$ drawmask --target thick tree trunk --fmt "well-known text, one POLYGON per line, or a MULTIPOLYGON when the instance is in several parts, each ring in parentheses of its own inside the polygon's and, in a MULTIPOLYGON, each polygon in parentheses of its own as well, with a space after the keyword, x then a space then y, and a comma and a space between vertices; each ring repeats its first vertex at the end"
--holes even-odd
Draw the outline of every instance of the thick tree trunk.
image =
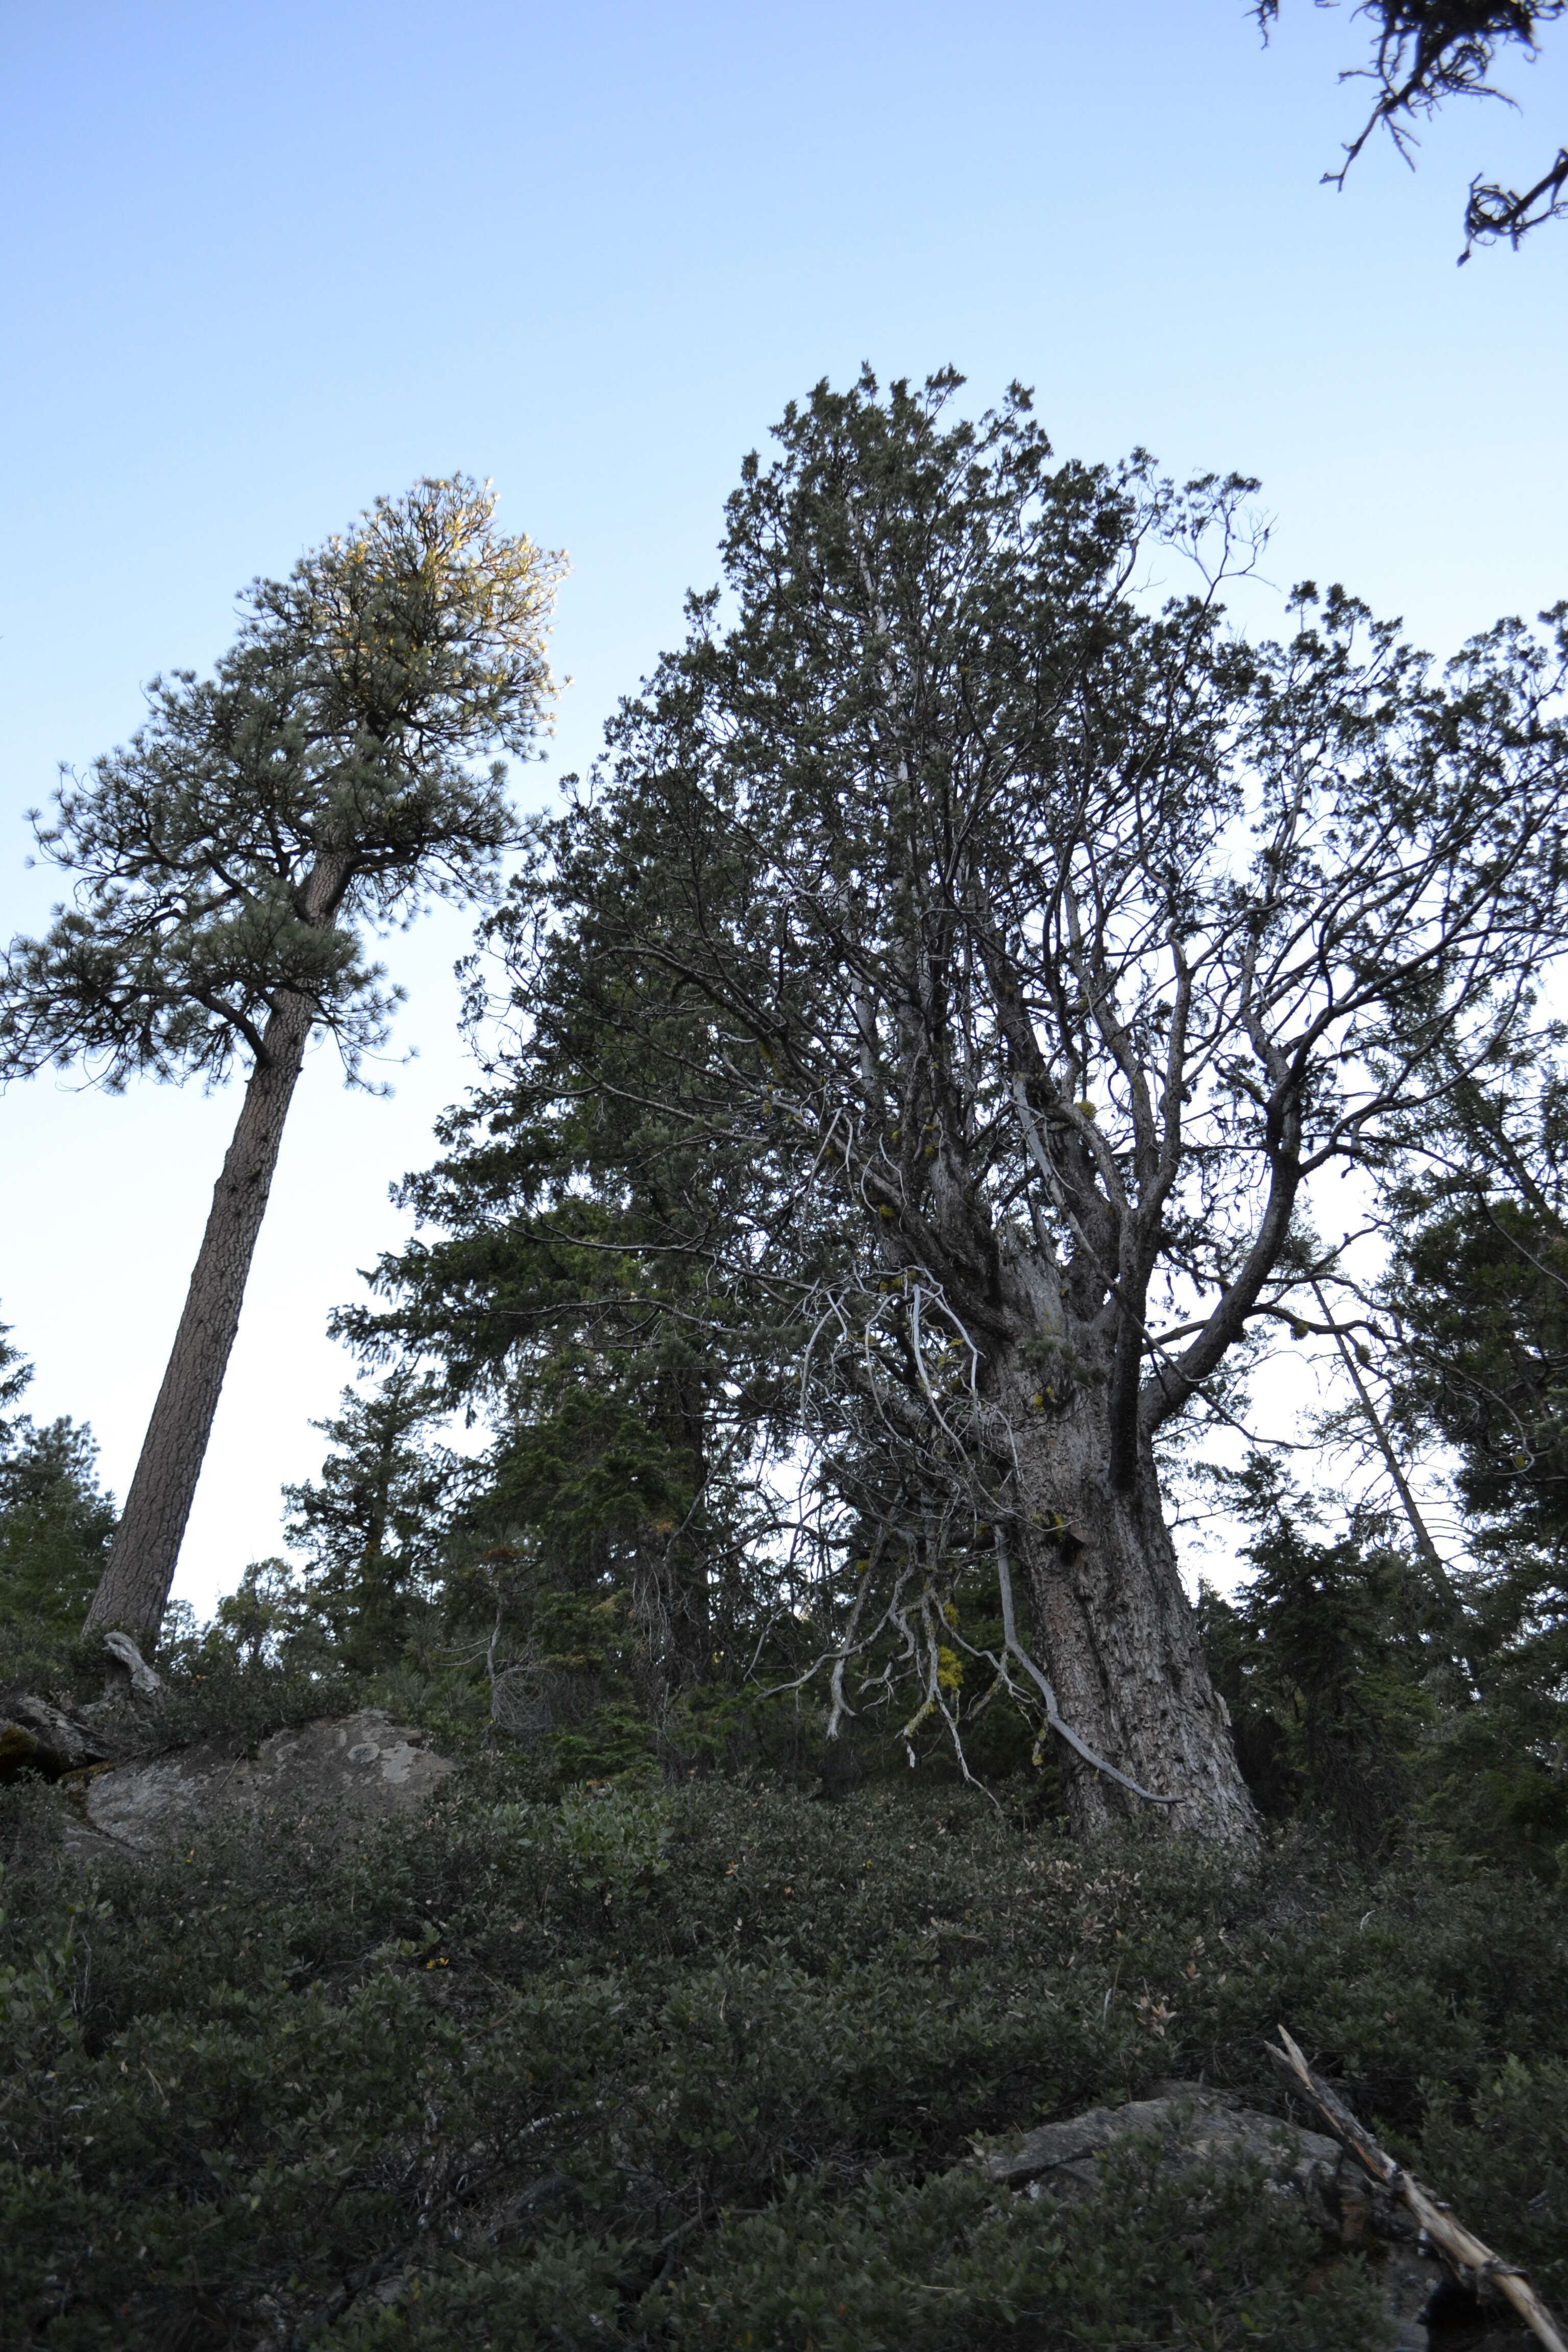
POLYGON ((1153 1796, 1175 1801, 1157 1805, 1121 1788, 1058 1738, 1055 1746, 1073 1828, 1079 1835, 1129 1819, 1229 1844, 1251 1845, 1259 1834, 1255 1810, 1237 1763, 1227 1712, 1210 1681, 1162 1507, 1155 1465, 1144 1445, 1131 1491, 1113 1492, 1104 1473, 1110 1449, 1096 1389, 1081 1388, 1058 1418, 1019 1398, 1013 1407, 1025 1549, 1025 1571, 1037 1658, 1053 1684, 1059 1716, 1089 1748, 1153 1796))
POLYGON ((239 1319, 245 1288, 279 1154, 283 1129, 311 1026, 313 1008, 303 999, 287 999, 268 1022, 218 1182, 170 1358, 106 1567, 83 1630, 124 1628, 146 1647, 156 1641, 239 1319))

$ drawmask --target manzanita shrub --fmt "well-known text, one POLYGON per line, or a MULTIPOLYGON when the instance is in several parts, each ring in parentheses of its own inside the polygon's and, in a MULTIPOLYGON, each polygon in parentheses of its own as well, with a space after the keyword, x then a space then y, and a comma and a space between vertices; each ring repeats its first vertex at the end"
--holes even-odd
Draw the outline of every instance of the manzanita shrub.
POLYGON ((1058 2346, 1373 2347, 1386 2338, 1376 2260, 1325 2260, 1322 2241, 1245 2170, 1168 2179, 1135 2144, 1107 2163, 1099 2194, 1068 2210, 991 2189, 965 2162, 973 2138, 1199 2075, 1279 2107, 1262 2043, 1282 2018, 1389 2141, 1560 2305, 1568 2301, 1568 1943, 1562 1895, 1532 1876, 1407 1848, 1376 1874, 1292 1834, 1250 1869, 1148 1841, 1083 1850, 964 1790, 868 1785, 829 1803, 805 1788, 721 1779, 546 1789, 513 1759, 473 1749, 431 1813, 349 1846, 296 1822, 222 1820, 155 1863, 79 1869, 58 1845, 57 1797, 17 1782, 0 1798, 0 2340, 61 2352, 202 2352, 208 2347, 700 2347, 826 2352, 1058 2346))

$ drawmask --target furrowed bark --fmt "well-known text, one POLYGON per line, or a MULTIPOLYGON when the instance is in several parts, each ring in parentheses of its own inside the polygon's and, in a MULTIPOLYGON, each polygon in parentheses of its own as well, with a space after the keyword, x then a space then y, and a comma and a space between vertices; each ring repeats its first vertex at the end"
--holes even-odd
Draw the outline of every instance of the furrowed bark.
POLYGON ((84 1634, 118 1626, 147 1646, 155 1644, 238 1323, 245 1288, 314 1013, 310 1000, 286 996, 268 1024, 219 1179, 176 1335, 106 1568, 84 1623, 84 1634))
POLYGON ((1227 1713, 1211 1683, 1163 1516, 1155 1465, 1145 1440, 1133 1477, 1118 1486, 1106 1473, 1110 1440, 1093 1385, 1081 1386, 1059 1416, 1042 1412, 1010 1381, 1026 1580, 1037 1647, 1053 1685, 1061 1716, 1084 1742, 1154 1796, 1175 1801, 1155 1806, 1129 1793, 1058 1741, 1066 1800, 1075 1834, 1087 1834, 1131 1820, 1242 1848, 1257 1843, 1257 1813, 1237 1762, 1227 1713))

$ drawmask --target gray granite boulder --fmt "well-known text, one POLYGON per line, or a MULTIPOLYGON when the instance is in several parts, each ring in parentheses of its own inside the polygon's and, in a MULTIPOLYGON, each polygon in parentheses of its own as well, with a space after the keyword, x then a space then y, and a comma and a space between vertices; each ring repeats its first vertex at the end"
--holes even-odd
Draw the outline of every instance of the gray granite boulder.
POLYGON ((1430 2338, 1425 2316, 1448 2281, 1445 2267, 1421 2244, 1410 2216, 1391 2197, 1377 2193, 1336 2140, 1243 2105, 1202 2084, 1173 2082, 1153 2097, 1116 2107, 1095 2107, 1068 2119, 980 2143, 973 2161, 990 2181, 1032 2197, 1069 2200, 1092 2190, 1100 2177, 1099 2158, 1117 2143, 1135 2136, 1158 2136, 1161 2168, 1175 2169, 1246 2161, 1260 2164, 1273 2193, 1299 2200, 1306 2215, 1331 2242, 1363 2251, 1377 2266, 1386 2294, 1395 2352, 1428 2352, 1430 2338))
POLYGON ((64 1774, 112 1757, 115 1747, 97 1735, 89 1724, 32 1694, 16 1694, 0 1709, 0 1780, 8 1780, 26 1772, 58 1780, 64 1774))
POLYGON ((1338 2142, 1235 2104, 1198 2084, 1175 2084, 1163 2095, 1115 2107, 1096 2107, 1070 2119, 987 2145, 976 2154, 978 2166, 993 2182, 1068 2197, 1093 2185, 1098 2178, 1097 2157, 1118 2141, 1139 2134, 1160 2133, 1168 2145, 1163 2162, 1175 2167, 1246 2158, 1261 2161, 1272 2181, 1290 2185, 1304 2194, 1321 2194, 1337 2180, 1342 2153, 1338 2142))
POLYGON ((279 1731, 262 1742, 254 1757, 236 1757, 205 1741, 163 1756, 115 1763, 67 1775, 58 1785, 66 1808, 66 1841, 85 1857, 111 1852, 146 1855, 162 1843, 185 1838, 226 1811, 268 1809, 308 1822, 326 1835, 352 1834, 355 1826, 416 1810, 457 1767, 432 1748, 426 1731, 395 1722, 383 1710, 363 1710, 349 1717, 279 1731))

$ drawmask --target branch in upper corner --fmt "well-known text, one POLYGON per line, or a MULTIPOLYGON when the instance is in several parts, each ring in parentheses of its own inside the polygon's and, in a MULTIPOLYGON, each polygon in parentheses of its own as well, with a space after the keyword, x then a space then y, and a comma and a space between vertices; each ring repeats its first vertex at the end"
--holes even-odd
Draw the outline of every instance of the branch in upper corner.
MULTIPOLYGON (((1446 100, 1457 97, 1494 98, 1514 103, 1489 78, 1500 53, 1517 47, 1532 58, 1539 52, 1538 28, 1568 14, 1567 0, 1370 0, 1355 12, 1374 21, 1369 63, 1343 70, 1341 80, 1369 79, 1378 89, 1374 104, 1357 135, 1345 145, 1341 167, 1323 175, 1327 183, 1342 189, 1350 170, 1381 123, 1408 163, 1415 142, 1415 121, 1433 118, 1446 100)), ((1471 182, 1465 216, 1464 263, 1477 244, 1506 240, 1516 248, 1529 231, 1568 212, 1568 148, 1563 148, 1543 177, 1523 193, 1477 178, 1471 182)), ((1256 0, 1249 10, 1267 41, 1279 13, 1279 0, 1256 0)))

